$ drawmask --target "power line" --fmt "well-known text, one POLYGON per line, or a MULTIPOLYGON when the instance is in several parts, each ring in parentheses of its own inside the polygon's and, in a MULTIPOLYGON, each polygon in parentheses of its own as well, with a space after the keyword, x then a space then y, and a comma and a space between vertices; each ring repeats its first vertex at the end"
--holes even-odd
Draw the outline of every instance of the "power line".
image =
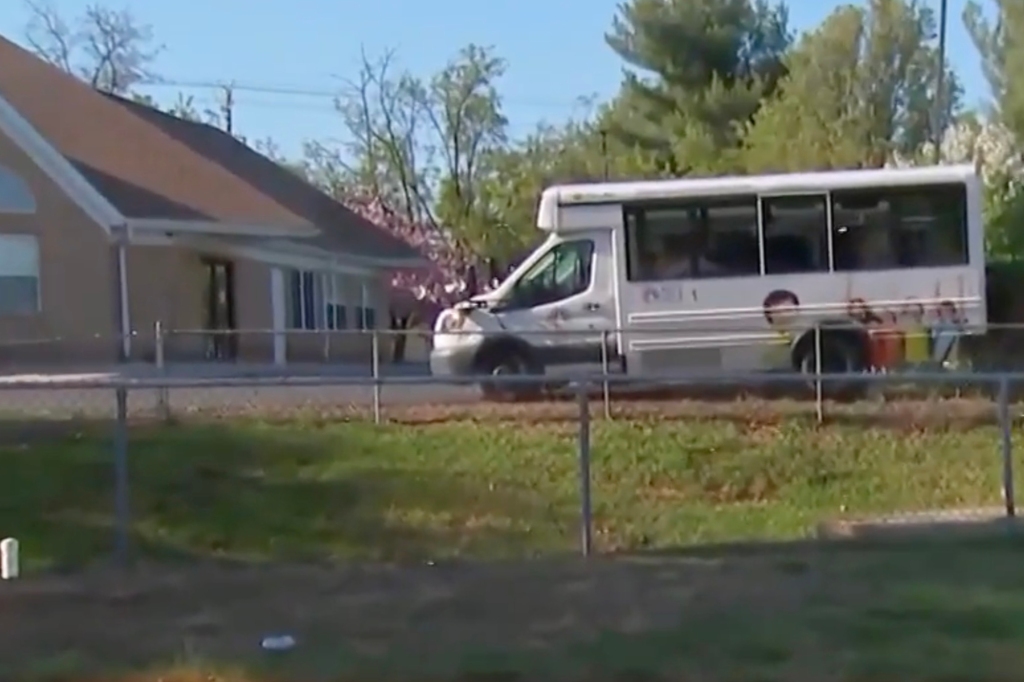
MULTIPOLYGON (((317 113, 322 114, 338 114, 337 110, 331 103, 306 103, 290 101, 242 98, 234 97, 232 103, 235 110, 254 109, 317 113)), ((201 105, 220 110, 224 107, 225 103, 224 99, 210 96, 189 97, 192 103, 197 106, 201 105)))
POLYGON ((235 105, 234 90, 231 86, 225 86, 223 89, 224 96, 221 110, 223 117, 225 130, 229 135, 234 133, 234 109, 235 105))
POLYGON ((148 87, 174 87, 190 89, 211 89, 222 90, 227 87, 237 92, 247 92, 288 96, 296 96, 316 98, 335 98, 341 94, 341 90, 335 91, 323 89, 309 89, 240 83, 236 81, 201 81, 161 79, 143 81, 142 84, 148 87))
MULTIPOLYGON (((237 93, 247 93, 273 95, 275 96, 334 100, 345 95, 343 87, 335 90, 281 86, 241 82, 232 80, 219 81, 203 80, 153 79, 143 81, 139 84, 151 88, 176 88, 194 90, 215 90, 223 92, 227 89, 237 93)), ((528 98, 502 97, 502 101, 513 106, 523 107, 566 110, 587 106, 586 99, 582 97, 567 101, 533 100, 528 98)))

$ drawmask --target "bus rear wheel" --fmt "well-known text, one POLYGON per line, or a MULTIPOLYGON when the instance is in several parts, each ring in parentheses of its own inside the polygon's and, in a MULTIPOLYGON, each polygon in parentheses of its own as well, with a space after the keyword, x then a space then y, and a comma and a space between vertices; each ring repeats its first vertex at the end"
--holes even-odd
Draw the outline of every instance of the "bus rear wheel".
MULTIPOLYGON (((821 356, 819 365, 817 354, 818 349, 813 334, 803 340, 794 353, 794 363, 798 371, 811 377, 815 376, 819 369, 821 373, 826 375, 847 374, 859 374, 865 370, 864 358, 865 350, 853 335, 847 334, 825 332, 821 334, 820 347, 821 356)), ((858 381, 846 381, 831 379, 822 382, 822 394, 831 399, 857 399, 864 393, 865 385, 858 381)), ((812 380, 808 385, 813 390, 816 386, 816 381, 812 380)))

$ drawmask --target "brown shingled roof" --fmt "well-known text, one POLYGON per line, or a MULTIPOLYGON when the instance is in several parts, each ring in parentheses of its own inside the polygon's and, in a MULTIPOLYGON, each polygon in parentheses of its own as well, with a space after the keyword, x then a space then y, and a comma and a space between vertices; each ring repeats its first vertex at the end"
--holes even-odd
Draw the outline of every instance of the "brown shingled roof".
POLYGON ((0 36, 0 94, 82 173, 85 178, 127 217, 205 220, 295 229, 296 237, 316 226, 322 234, 307 241, 318 246, 355 255, 382 258, 417 258, 413 248, 357 215, 285 169, 220 130, 204 124, 188 122, 122 98, 104 95, 0 36))

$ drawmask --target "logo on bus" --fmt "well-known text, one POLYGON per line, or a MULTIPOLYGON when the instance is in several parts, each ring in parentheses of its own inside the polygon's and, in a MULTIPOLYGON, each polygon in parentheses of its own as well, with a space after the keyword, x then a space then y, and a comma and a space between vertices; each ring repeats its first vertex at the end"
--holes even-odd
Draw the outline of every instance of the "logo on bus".
POLYGON ((642 293, 642 301, 647 304, 656 303, 680 303, 684 301, 685 297, 685 290, 683 286, 671 285, 653 285, 645 288, 642 293))

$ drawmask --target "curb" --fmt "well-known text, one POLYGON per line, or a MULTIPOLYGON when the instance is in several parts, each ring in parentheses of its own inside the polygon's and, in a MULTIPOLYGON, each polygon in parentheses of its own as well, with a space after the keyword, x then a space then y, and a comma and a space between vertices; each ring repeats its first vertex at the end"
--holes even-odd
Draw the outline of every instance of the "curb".
POLYGON ((1008 517, 1004 507, 987 507, 953 510, 939 510, 905 513, 873 518, 855 519, 835 519, 822 522, 814 530, 814 536, 821 540, 843 540, 866 539, 876 540, 941 539, 979 538, 1024 534, 1024 519, 1019 516, 1008 517))

